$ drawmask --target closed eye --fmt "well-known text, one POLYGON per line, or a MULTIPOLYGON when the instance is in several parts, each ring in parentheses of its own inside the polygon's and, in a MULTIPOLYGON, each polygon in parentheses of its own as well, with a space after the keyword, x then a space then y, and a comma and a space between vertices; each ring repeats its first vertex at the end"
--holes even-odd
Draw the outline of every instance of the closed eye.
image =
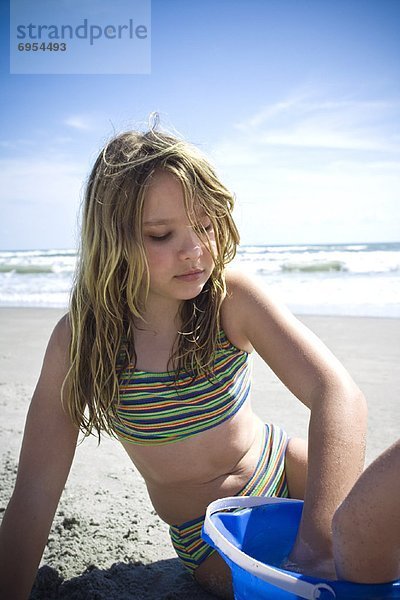
POLYGON ((149 235, 149 238, 154 241, 159 241, 159 242, 167 240, 171 235, 171 233, 168 233, 161 236, 149 235))

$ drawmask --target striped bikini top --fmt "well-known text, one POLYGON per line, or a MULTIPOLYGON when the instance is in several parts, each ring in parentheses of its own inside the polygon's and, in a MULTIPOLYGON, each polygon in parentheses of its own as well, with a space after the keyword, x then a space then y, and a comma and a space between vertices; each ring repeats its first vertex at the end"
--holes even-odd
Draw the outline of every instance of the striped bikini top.
POLYGON ((117 416, 113 421, 114 430, 119 438, 132 443, 144 445, 166 444, 185 439, 218 425, 230 418, 238 411, 248 397, 250 389, 250 370, 248 353, 233 346, 222 330, 219 335, 218 349, 215 354, 214 368, 211 376, 200 375, 196 376, 184 373, 177 378, 174 373, 168 372, 157 373, 135 370, 133 366, 128 366, 121 374, 119 380, 120 401, 116 410, 117 416))

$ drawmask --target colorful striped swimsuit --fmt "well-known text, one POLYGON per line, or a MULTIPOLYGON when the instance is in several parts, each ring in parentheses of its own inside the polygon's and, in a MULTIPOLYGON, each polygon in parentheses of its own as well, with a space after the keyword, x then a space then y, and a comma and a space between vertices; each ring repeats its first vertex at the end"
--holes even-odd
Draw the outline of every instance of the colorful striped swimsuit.
POLYGON ((121 439, 137 444, 146 445, 165 444, 185 439, 218 425, 230 418, 239 410, 249 396, 250 388, 250 374, 249 355, 231 344, 222 330, 219 335, 218 347, 216 351, 213 371, 211 376, 200 375, 195 377, 190 374, 182 373, 178 378, 171 372, 156 373, 141 371, 129 366, 122 372, 119 378, 120 401, 117 410, 117 418, 113 424, 116 433, 121 439))
MULTIPOLYGON (((156 373, 138 370, 129 365, 119 376, 120 399, 113 425, 118 437, 131 443, 145 445, 167 444, 188 438, 222 423, 236 414, 249 396, 250 390, 250 359, 249 354, 233 346, 222 330, 219 336, 212 375, 208 377, 203 375, 198 376, 182 373, 178 378, 171 372, 156 373)), ((284 457, 287 441, 287 434, 278 427, 267 424, 262 452, 253 476, 237 495, 288 496, 284 468, 284 457)), ((201 530, 205 515, 188 522, 170 527, 171 541, 180 559, 192 573, 209 556, 213 553, 213 549, 201 539, 201 530)))

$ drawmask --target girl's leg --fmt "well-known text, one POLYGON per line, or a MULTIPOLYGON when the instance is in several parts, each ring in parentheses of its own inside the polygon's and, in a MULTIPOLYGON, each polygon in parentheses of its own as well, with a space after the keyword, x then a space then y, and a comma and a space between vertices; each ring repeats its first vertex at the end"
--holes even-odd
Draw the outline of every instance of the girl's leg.
POLYGON ((339 577, 352 581, 363 583, 379 583, 391 581, 400 578, 400 439, 379 457, 366 469, 336 512, 333 519, 333 544, 336 567, 339 577))
POLYGON ((229 600, 233 600, 233 589, 230 569, 223 559, 219 555, 216 551, 195 570, 194 575, 195 580, 207 591, 219 598, 229 600))
POLYGON ((288 443, 285 456, 285 469, 286 477, 289 493, 289 497, 297 499, 304 499, 307 473, 307 443, 305 440, 298 438, 291 438, 288 443))

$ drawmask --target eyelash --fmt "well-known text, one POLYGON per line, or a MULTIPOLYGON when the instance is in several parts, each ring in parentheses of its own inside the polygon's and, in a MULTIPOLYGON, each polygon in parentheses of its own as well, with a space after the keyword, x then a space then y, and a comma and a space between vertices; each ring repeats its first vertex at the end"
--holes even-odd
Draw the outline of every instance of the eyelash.
POLYGON ((170 236, 172 234, 168 233, 162 236, 155 236, 151 235, 149 236, 151 240, 156 241, 163 241, 167 240, 170 236))

